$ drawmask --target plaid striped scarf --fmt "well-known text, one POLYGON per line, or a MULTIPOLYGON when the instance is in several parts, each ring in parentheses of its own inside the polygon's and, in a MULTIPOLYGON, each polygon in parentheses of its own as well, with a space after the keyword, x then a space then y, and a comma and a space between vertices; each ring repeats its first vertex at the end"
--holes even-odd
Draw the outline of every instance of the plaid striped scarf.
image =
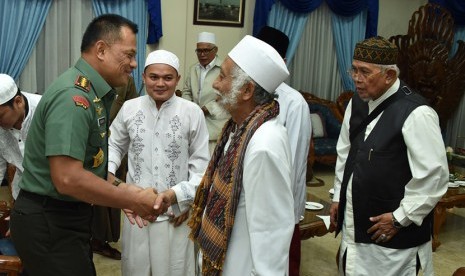
POLYGON ((193 214, 188 224, 192 229, 190 238, 198 242, 203 255, 202 268, 202 274, 212 276, 221 274, 230 236, 234 223, 236 211, 242 188, 243 163, 248 143, 257 129, 265 122, 279 115, 279 104, 274 101, 267 104, 257 106, 233 134, 236 124, 230 119, 225 126, 204 176, 197 190, 193 206, 193 214), (226 153, 224 154, 224 149, 229 138, 232 133, 231 141, 226 153))

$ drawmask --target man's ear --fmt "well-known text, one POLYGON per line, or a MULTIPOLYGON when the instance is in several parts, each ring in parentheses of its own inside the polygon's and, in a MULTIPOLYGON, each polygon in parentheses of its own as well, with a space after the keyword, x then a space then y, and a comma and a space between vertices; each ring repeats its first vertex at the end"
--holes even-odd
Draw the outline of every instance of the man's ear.
POLYGON ((386 72, 386 81, 389 83, 393 81, 394 79, 395 81, 396 75, 396 71, 392 69, 388 69, 386 72))
POLYGON ((95 47, 97 54, 97 56, 99 60, 103 60, 104 58, 105 52, 108 48, 108 44, 103 41, 104 40, 100 40, 96 42, 94 47, 95 47))
POLYGON ((250 81, 245 84, 244 85, 244 92, 242 94, 243 100, 246 101, 253 97, 254 92, 255 88, 255 84, 252 82, 250 81))

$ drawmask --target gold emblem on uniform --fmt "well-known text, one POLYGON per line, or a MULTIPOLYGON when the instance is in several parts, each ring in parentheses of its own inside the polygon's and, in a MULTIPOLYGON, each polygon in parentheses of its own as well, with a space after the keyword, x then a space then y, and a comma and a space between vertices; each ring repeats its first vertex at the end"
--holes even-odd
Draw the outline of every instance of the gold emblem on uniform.
POLYGON ((97 113, 97 115, 99 115, 100 116, 103 110, 103 108, 99 106, 96 106, 95 109, 97 113))
POLYGON ((101 101, 101 99, 97 97, 96 96, 93 100, 94 103, 97 103, 101 101))
POLYGON ((101 138, 104 138, 106 134, 106 132, 101 132, 103 133, 100 133, 101 138))
POLYGON ((98 153, 94 156, 93 157, 94 164, 93 162, 93 168, 99 167, 103 162, 104 160, 104 153, 102 149, 100 147, 98 153))
POLYGON ((83 89, 85 92, 89 92, 90 90, 90 84, 91 84, 89 80, 84 76, 80 75, 78 75, 76 79, 74 84, 78 87, 83 89))

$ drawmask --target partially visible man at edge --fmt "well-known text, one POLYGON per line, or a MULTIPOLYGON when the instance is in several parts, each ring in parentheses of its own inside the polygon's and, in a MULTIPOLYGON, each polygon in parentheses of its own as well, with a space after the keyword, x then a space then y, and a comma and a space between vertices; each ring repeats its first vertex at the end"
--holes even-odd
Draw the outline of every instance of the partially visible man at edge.
POLYGON ((141 217, 151 220, 159 214, 167 211, 168 199, 164 196, 158 196, 153 189, 142 189, 128 185, 113 177, 106 182, 107 166, 109 112, 114 96, 113 87, 125 86, 132 71, 137 65, 135 58, 137 25, 118 15, 107 14, 96 18, 88 25, 83 37, 81 47, 81 57, 74 66, 61 75, 47 90, 39 103, 29 131, 30 138, 26 142, 23 177, 20 183, 21 190, 11 214, 11 230, 13 242, 29 275, 96 275, 90 246, 92 211, 92 204, 128 209, 128 217, 142 225, 141 217))
POLYGON ((448 172, 445 147, 442 138, 437 114, 419 94, 415 93, 404 83, 398 79, 399 71, 397 64, 398 48, 383 37, 372 37, 356 44, 351 68, 349 72, 355 83, 357 90, 347 107, 337 146, 338 157, 335 171, 334 196, 330 211, 331 224, 336 227, 336 236, 342 229, 342 238, 339 256, 339 275, 377 275, 384 276, 417 275, 421 267, 424 275, 434 275, 433 266, 431 236, 433 208, 447 190, 448 172))
POLYGON ((294 227, 293 200, 291 184, 291 154, 286 130, 276 119, 279 113, 279 103, 274 100, 276 88, 288 77, 289 73, 283 60, 271 46, 251 36, 245 36, 230 52, 222 65, 220 74, 212 86, 218 91, 219 101, 231 114, 231 119, 226 123, 203 179, 197 191, 193 206, 193 214, 189 224, 192 228, 191 236, 198 244, 202 254, 201 267, 202 275, 221 275, 225 276, 252 275, 282 276, 287 274, 288 266, 289 247, 294 227))
MULTIPOLYGON (((290 248, 289 257, 289 276, 298 276, 300 272, 301 244, 299 225, 300 219, 305 213, 307 160, 311 136, 311 123, 309 106, 303 97, 299 92, 283 82, 279 86, 275 91, 278 96, 277 100, 279 104, 280 112, 278 116, 278 121, 286 128, 291 149, 293 165, 292 170, 292 185, 294 200, 294 217, 295 225, 290 248)), ((289 42, 288 36, 279 30, 265 25, 258 34, 257 38, 267 43, 276 49, 286 63, 286 58, 285 58, 289 42)))

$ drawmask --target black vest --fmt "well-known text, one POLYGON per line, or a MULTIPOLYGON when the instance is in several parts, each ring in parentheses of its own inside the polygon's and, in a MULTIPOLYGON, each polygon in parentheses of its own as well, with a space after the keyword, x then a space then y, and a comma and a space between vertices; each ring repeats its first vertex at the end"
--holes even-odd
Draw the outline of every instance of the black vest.
MULTIPOLYGON (((338 217, 338 232, 342 228, 346 199, 346 194, 349 178, 353 173, 352 189, 353 209, 355 232, 355 241, 361 243, 374 243, 367 231, 373 224, 368 218, 395 211, 400 205, 400 201, 403 199, 405 186, 412 177, 408 161, 406 145, 402 133, 402 127, 405 121, 412 111, 419 106, 427 104, 424 98, 408 89, 402 82, 400 88, 396 93, 402 93, 402 97, 386 108, 375 126, 364 142, 365 128, 359 132, 351 143, 351 148, 346 163, 341 189, 338 217)), ((401 229, 389 242, 378 244, 385 247, 400 249, 414 247, 429 241, 431 237, 432 217, 432 212, 425 217, 421 226, 417 226, 413 223, 409 226, 401 229)), ((350 120, 350 130, 354 130, 368 115, 368 104, 362 101, 356 93, 352 99, 352 112, 350 120)))

